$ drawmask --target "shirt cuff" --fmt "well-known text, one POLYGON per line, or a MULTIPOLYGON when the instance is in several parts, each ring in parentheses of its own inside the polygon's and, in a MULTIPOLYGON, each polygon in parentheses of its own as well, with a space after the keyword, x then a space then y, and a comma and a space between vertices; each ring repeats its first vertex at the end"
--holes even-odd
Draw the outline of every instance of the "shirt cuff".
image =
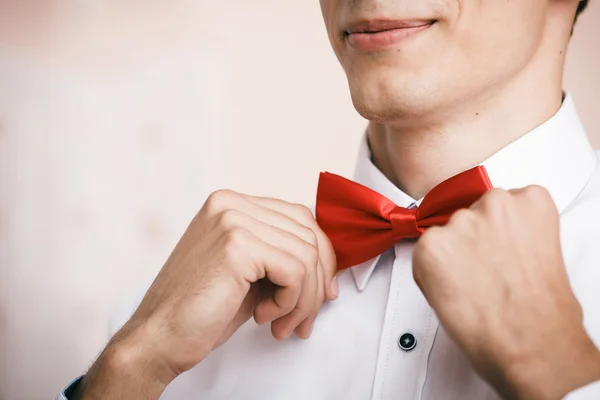
POLYGON ((80 377, 72 381, 56 398, 56 400, 72 400, 76 389, 83 378, 83 376, 80 377))
POLYGON ((576 390, 567 395, 564 400, 595 400, 600 399, 600 381, 596 382, 576 390))

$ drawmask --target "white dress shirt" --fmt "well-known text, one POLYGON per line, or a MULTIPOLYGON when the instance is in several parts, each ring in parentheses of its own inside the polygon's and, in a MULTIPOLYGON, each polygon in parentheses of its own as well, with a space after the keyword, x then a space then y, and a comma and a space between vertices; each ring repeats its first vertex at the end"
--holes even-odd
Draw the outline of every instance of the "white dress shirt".
MULTIPOLYGON (((225 344, 194 368, 178 377, 163 394, 162 400, 203 399, 226 400, 337 400, 396 400, 400 399, 431 400, 500 399, 494 390, 477 375, 466 358, 448 336, 415 283, 412 274, 413 240, 396 244, 393 248, 369 262, 354 267, 340 278, 340 296, 337 301, 325 304, 321 310, 311 338, 307 341, 294 338, 279 343, 272 337, 269 326, 258 326, 252 321, 248 322, 225 344), (399 343, 403 335, 407 342, 399 343), (410 338, 417 339, 413 347, 410 338)), ((518 188, 534 184, 543 186, 550 192, 561 214, 561 235, 564 257, 573 289, 584 310, 586 328, 596 344, 600 345, 600 198, 600 172, 597 153, 591 147, 571 99, 568 95, 558 113, 545 123, 483 162, 494 186, 505 189, 518 188)), ((360 149, 354 179, 406 208, 420 203, 398 189, 372 164, 365 139, 360 149)), ((571 400, 600 399, 600 385, 594 384, 568 395, 571 400)))

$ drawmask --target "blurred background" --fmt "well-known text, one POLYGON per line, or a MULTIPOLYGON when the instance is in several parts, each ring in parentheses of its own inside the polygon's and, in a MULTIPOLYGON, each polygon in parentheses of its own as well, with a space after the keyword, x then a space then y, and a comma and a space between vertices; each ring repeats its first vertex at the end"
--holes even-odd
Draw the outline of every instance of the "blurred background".
MULTIPOLYGON (((352 107, 343 73, 329 47, 317 2, 264 0, 223 2, 195 0, 0 0, 0 400, 48 399, 88 367, 107 340, 109 318, 134 290, 155 275, 209 192, 222 187, 309 204, 313 202, 318 172, 325 169, 351 175, 355 152, 365 124, 352 107)), ((566 88, 572 92, 594 144, 600 148, 600 50, 600 4, 594 2, 578 23, 569 56, 566 88)))

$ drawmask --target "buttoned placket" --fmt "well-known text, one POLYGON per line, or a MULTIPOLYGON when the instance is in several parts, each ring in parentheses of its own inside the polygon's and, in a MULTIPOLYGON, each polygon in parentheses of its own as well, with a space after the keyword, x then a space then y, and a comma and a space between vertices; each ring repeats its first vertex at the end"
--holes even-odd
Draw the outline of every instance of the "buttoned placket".
MULTIPOLYGON (((402 241, 394 246, 395 257, 391 274, 390 287, 381 337, 372 400, 410 399, 421 400, 427 373, 428 360, 439 324, 437 318, 414 281, 412 270, 412 257, 415 241, 402 241), (409 340, 404 343, 399 342, 401 338, 409 340), (402 393, 410 395, 405 398, 402 393), (414 343, 409 342, 414 338, 414 343)), ((409 208, 415 208, 418 204, 412 204, 409 208)))

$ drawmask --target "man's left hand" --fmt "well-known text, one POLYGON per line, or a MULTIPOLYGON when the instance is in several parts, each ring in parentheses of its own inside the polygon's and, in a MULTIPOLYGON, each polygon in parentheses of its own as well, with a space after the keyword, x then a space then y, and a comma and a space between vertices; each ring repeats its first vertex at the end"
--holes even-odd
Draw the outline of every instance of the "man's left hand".
POLYGON ((437 314, 443 327, 470 359, 477 372, 507 399, 560 399, 572 390, 600 379, 600 354, 583 327, 582 310, 569 284, 560 246, 558 213, 550 195, 541 187, 529 187, 524 189, 509 191, 493 189, 469 209, 456 212, 446 226, 428 229, 415 247, 413 268, 415 280, 437 314))

